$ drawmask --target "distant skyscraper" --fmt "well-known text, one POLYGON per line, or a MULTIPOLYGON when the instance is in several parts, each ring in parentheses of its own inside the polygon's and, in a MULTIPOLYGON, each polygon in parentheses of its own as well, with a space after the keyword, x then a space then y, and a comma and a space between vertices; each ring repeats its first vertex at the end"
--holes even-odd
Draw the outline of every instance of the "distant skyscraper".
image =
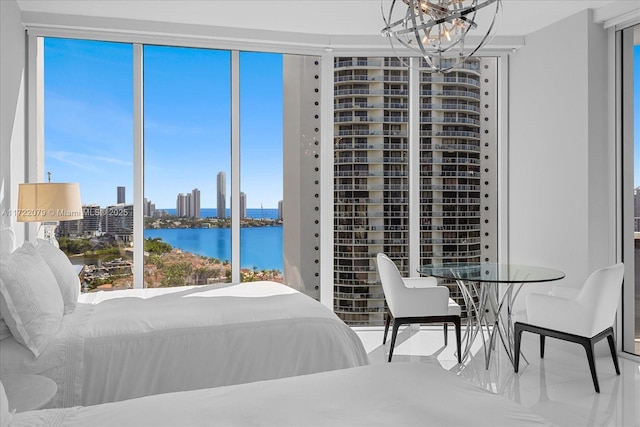
POLYGON ((195 189, 190 193, 183 194, 183 193, 178 194, 176 201, 176 216, 183 217, 200 218, 200 191, 197 189, 195 189))
POLYGON ((240 219, 245 219, 246 217, 246 194, 243 192, 241 192, 240 195, 240 219))
POLYGON ((194 218, 200 218, 200 191, 196 188, 197 189, 193 189, 191 195, 190 216, 194 218))
POLYGON ((184 217, 187 216, 187 201, 186 197, 183 193, 179 193, 177 197, 176 204, 176 216, 180 217, 184 217))
POLYGON ((222 171, 217 174, 217 217, 223 220, 226 216, 226 173, 222 171))
POLYGON ((184 200, 185 209, 184 214, 181 216, 188 217, 192 217, 192 210, 191 212, 192 204, 192 193, 188 193, 184 195, 185 201, 184 200))
POLYGON ((155 215, 155 204, 154 204, 149 200, 145 198, 143 200, 143 213, 145 217, 154 217, 155 215))
POLYGON ((278 220, 282 220, 283 218, 283 202, 281 199, 278 203, 278 220))
POLYGON ((125 202, 125 187, 123 186, 118 186, 117 189, 117 204, 124 204, 125 202))

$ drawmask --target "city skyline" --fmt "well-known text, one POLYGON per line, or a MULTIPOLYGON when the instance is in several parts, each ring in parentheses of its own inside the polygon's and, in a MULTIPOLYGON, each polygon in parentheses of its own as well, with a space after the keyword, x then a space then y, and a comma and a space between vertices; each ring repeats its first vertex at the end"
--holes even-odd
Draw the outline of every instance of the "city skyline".
MULTIPOLYGON (((179 193, 176 197, 176 201, 175 208, 157 208, 151 199, 143 198, 144 212, 144 216, 153 217, 152 211, 163 211, 165 212, 175 210, 177 216, 187 216, 199 218, 201 209, 218 209, 210 207, 201 208, 200 203, 200 190, 195 188, 189 193, 179 193)), ((276 210, 280 213, 282 209, 282 199, 277 202, 277 208, 263 206, 252 208, 247 208, 247 193, 240 191, 240 217, 244 220, 247 216, 247 209, 256 210, 276 210)), ((123 205, 132 206, 132 203, 121 202, 119 198, 115 203, 110 203, 105 205, 81 203, 83 207, 93 207, 98 208, 119 206, 123 205)), ((117 186, 117 197, 122 197, 126 191, 126 187, 117 186)), ((231 208, 225 207, 225 212, 231 208)))
MULTIPOLYGON (((117 202, 113 187, 127 187, 125 204, 133 202, 133 95, 132 44, 45 38, 45 172, 52 172, 52 182, 79 182, 83 204, 111 205, 117 202)), ((216 207, 216 171, 230 172, 230 52, 207 49, 144 46, 144 136, 144 198, 154 201, 158 209, 169 209, 175 205, 175 195, 187 188, 199 188, 202 192, 202 207, 216 207)), ((282 54, 242 52, 240 56, 241 110, 241 180, 244 191, 252 195, 250 208, 275 208, 282 195, 282 54)), ((225 192, 230 195, 230 179, 225 192)))

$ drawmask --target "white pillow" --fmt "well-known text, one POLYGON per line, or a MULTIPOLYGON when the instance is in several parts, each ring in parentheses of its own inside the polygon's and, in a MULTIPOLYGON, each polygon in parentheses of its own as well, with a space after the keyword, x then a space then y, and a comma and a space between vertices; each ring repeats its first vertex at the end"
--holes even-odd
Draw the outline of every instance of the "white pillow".
POLYGON ((33 244, 26 242, 13 253, 3 256, 0 260, 0 312, 16 340, 27 347, 37 358, 58 331, 63 314, 64 306, 61 294, 54 275, 44 259, 39 254, 33 244))
POLYGON ((44 259, 53 273, 59 287, 64 304, 64 315, 71 313, 75 310, 80 292, 80 283, 79 278, 73 266, 67 256, 50 242, 42 239, 37 239, 36 244, 36 248, 38 252, 44 259))
POLYGON ((9 405, 7 396, 4 387, 0 381, 0 427, 8 427, 11 423, 13 416, 9 409, 9 405))

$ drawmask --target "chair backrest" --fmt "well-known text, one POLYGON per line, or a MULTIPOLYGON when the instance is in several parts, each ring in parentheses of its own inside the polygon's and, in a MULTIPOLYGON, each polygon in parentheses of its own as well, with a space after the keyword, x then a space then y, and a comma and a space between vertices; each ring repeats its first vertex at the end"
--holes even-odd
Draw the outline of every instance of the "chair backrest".
POLYGON ((401 274, 393 261, 386 255, 382 253, 377 253, 377 261, 378 271, 387 303, 392 313, 396 313, 400 307, 396 307, 401 299, 399 294, 404 286, 401 274))
POLYGON ((589 314, 588 318, 591 320, 590 332, 592 336, 604 330, 613 325, 620 295, 624 272, 624 266, 622 262, 614 265, 595 270, 588 278, 576 298, 576 300, 589 314))

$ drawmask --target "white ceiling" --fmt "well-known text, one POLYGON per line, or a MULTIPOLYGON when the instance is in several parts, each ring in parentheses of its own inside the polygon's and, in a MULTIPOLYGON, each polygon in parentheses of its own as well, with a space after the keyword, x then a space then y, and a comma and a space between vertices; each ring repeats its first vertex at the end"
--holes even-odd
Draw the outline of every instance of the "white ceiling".
MULTIPOLYGON (((301 35, 320 36, 379 37, 383 25, 381 5, 386 11, 392 0, 355 0, 81 0, 16 0, 22 11, 32 18, 52 14, 71 15, 76 17, 113 18, 160 23, 198 25, 205 27, 249 30, 258 30, 255 37, 261 39, 269 38, 269 32, 274 32, 274 39, 292 33, 301 35)), ((542 28, 585 9, 593 9, 596 22, 604 22, 622 14, 640 13, 640 0, 589 1, 567 0, 502 0, 502 15, 496 36, 523 36, 542 28)))

